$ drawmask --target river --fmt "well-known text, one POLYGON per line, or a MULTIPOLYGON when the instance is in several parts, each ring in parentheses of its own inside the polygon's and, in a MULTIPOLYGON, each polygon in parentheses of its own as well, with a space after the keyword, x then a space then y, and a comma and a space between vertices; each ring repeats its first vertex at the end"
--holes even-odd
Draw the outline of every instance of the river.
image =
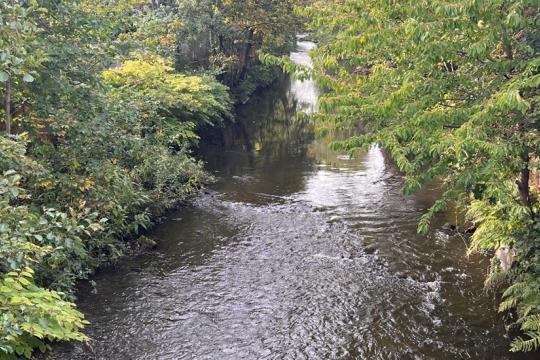
MULTIPOLYGON (((93 279, 94 285, 82 284, 78 304, 91 323, 86 332, 94 340, 88 345, 70 344, 56 348, 55 355, 60 359, 404 359, 516 359, 525 357, 508 354, 509 342, 493 296, 484 293, 482 285, 489 261, 483 256, 466 257, 466 240, 437 230, 444 222, 455 222, 455 215, 449 213, 436 219, 433 232, 426 236, 415 233, 419 218, 437 196, 437 190, 428 188, 414 196, 403 196, 400 191, 402 180, 378 148, 352 157, 329 151, 328 140, 315 137, 316 130, 307 117, 296 115, 299 110, 306 112, 316 111, 317 90, 314 82, 283 79, 239 109, 237 124, 223 133, 225 146, 204 148, 202 157, 219 181, 191 205, 169 215, 167 220, 147 235, 158 242, 158 248, 101 270, 93 279)), ((315 45, 302 39, 292 59, 309 66, 308 50, 315 45)))

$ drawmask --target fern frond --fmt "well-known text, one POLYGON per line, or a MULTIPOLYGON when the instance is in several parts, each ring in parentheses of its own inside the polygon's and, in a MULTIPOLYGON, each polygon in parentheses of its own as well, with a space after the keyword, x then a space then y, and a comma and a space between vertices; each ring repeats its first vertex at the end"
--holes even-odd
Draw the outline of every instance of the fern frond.
POLYGON ((507 298, 511 296, 517 297, 522 295, 526 290, 528 286, 526 282, 516 282, 505 290, 503 294, 503 298, 507 298))
POLYGON ((530 331, 525 334, 530 338, 525 340, 521 337, 515 338, 511 344, 511 352, 517 352, 522 351, 527 352, 535 350, 540 348, 540 331, 530 331))
POLYGON ((504 312, 509 310, 515 307, 517 300, 517 298, 513 297, 512 297, 500 303, 498 311, 500 312, 504 312))
POLYGON ((525 320, 522 325, 521 328, 526 331, 538 331, 540 335, 540 314, 536 314, 538 315, 532 315, 528 316, 523 320, 525 320))

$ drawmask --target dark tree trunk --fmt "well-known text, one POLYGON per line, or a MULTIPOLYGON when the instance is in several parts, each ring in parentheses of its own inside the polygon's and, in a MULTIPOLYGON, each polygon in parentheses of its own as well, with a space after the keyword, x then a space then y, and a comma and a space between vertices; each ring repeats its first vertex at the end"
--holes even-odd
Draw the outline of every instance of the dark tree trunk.
POLYGON ((523 164, 523 168, 520 172, 520 178, 518 182, 518 185, 520 197, 520 203, 524 206, 530 207, 530 184, 529 186, 530 174, 529 166, 530 158, 528 152, 527 152, 522 155, 523 164))
POLYGON ((185 64, 185 62, 183 58, 182 57, 182 53, 181 44, 179 39, 177 39, 176 42, 174 58, 175 62, 175 68, 177 71, 181 71, 183 68, 185 64))
POLYGON ((510 60, 513 60, 513 51, 511 43, 509 41, 503 45, 503 48, 506 58, 510 60))
POLYGON ((224 42, 223 34, 218 36, 219 46, 219 51, 227 56, 228 56, 228 54, 225 47, 224 42))
POLYGON ((249 28, 248 33, 247 42, 244 50, 242 62, 242 67, 239 78, 241 80, 245 79, 248 70, 251 52, 253 47, 254 30, 253 28, 249 28))
POLYGON ((4 103, 5 119, 4 117, 6 134, 11 135, 11 120, 12 116, 11 109, 11 91, 12 93, 11 85, 11 81, 12 80, 8 79, 5 85, 4 103))

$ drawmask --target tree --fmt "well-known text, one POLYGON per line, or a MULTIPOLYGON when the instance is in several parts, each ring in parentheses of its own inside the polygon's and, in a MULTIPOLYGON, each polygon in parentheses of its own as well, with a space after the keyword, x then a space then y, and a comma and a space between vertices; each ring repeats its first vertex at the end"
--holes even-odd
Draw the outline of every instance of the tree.
POLYGON ((83 247, 80 235, 83 231, 90 230, 65 214, 49 209, 43 212, 22 202, 29 197, 29 192, 20 185, 23 179, 43 175, 43 168, 26 156, 23 146, 14 140, 0 138, 0 170, 3 174, 0 178, 0 354, 2 358, 15 359, 19 356, 30 358, 35 347, 44 351, 48 348, 47 341, 58 340, 87 340, 86 336, 79 331, 86 323, 83 314, 76 310, 74 304, 66 300, 63 293, 40 286, 35 283, 35 268, 39 269, 42 277, 48 272, 54 272, 58 275, 73 274, 78 264, 68 261, 83 247), (70 268, 59 271, 54 270, 56 266, 70 268), (58 251, 58 247, 65 247, 65 251, 58 251), (5 167, 12 169, 4 172, 5 167))
POLYGON ((469 251, 496 251, 501 245, 517 249, 518 264, 506 273, 494 262, 488 283, 503 279, 512 285, 505 291, 501 311, 514 307, 519 315, 517 322, 527 337, 513 340, 512 351, 529 350, 540 347, 540 233, 538 191, 530 179, 538 173, 539 142, 540 60, 540 8, 535 0, 413 1, 358 0, 317 1, 299 12, 312 18, 312 28, 320 40, 320 47, 314 52, 315 76, 326 90, 320 100, 321 114, 317 115, 320 121, 347 128, 360 123, 367 129, 367 134, 351 138, 333 146, 354 151, 375 143, 387 149, 406 178, 405 192, 410 194, 436 178, 441 180, 444 194, 420 220, 419 231, 426 232, 434 214, 445 209, 450 200, 456 199, 468 209, 468 218, 477 226, 469 251))
POLYGON ((12 119, 14 114, 20 110, 13 106, 14 98, 14 88, 33 81, 34 77, 32 75, 34 68, 39 65, 41 52, 35 52, 35 33, 37 28, 32 15, 44 11, 35 4, 28 6, 24 6, 24 2, 18 1, 0 3, 0 83, 3 83, 3 101, 4 123, 6 133, 11 135, 12 129, 12 119))
POLYGON ((244 79, 254 55, 254 50, 258 49, 276 55, 282 55, 290 50, 295 41, 296 31, 299 27, 298 18, 294 12, 294 2, 290 0, 285 1, 269 0, 252 0, 248 1, 226 0, 217 6, 224 19, 224 23, 231 28, 231 33, 236 34, 237 41, 232 41, 242 46, 239 52, 240 69, 238 75, 238 79, 244 79))
MULTIPOLYGON (((71 301, 76 281, 87 278, 96 267, 121 255, 131 238, 150 225, 156 216, 188 199, 199 191, 208 178, 201 163, 193 158, 189 150, 198 138, 201 124, 222 125, 231 118, 229 90, 210 74, 190 75, 177 73, 171 65, 173 55, 165 45, 172 35, 159 30, 155 23, 147 27, 146 20, 160 18, 163 3, 133 0, 119 2, 54 0, 33 1, 14 0, 0 3, 0 81, 3 103, 0 112, 6 123, 0 134, 0 358, 31 357, 33 349, 46 350, 48 342, 56 340, 86 341, 82 329, 87 323, 71 301)), ((177 19, 167 18, 172 24, 177 24, 177 19)))

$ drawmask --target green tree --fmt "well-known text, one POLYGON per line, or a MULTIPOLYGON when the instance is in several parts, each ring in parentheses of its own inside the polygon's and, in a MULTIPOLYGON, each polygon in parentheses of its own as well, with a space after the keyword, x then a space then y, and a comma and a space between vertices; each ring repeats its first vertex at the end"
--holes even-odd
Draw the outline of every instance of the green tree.
POLYGON ((87 323, 82 314, 75 309, 75 305, 65 299, 65 294, 36 285, 34 269, 38 269, 41 278, 54 274, 56 279, 82 271, 78 266, 79 262, 73 261, 78 255, 82 248, 80 233, 93 229, 102 228, 97 224, 91 225, 87 228, 65 214, 49 209, 41 211, 25 203, 30 198, 27 190, 21 187, 23 177, 38 176, 43 173, 40 166, 24 155, 24 147, 14 140, 0 139, 0 170, 9 166, 12 170, 4 171, 0 179, 0 357, 14 359, 18 356, 31 357, 33 348, 40 348, 43 352, 48 346, 46 341, 59 340, 85 340, 86 338, 79 330, 87 323), (59 250, 62 246, 66 250, 59 250))
POLYGON ((265 0, 250 1, 210 0, 197 1, 191 0, 179 0, 177 1, 156 1, 150 6, 137 8, 143 16, 137 16, 135 22, 138 26, 138 30, 125 36, 131 41, 139 44, 144 49, 155 48, 163 56, 175 56, 175 69, 183 71, 198 69, 210 70, 220 74, 220 80, 232 87, 236 87, 245 80, 250 70, 259 71, 255 66, 259 64, 255 55, 257 49, 276 55, 288 53, 294 45, 297 30, 300 26, 298 16, 293 12, 295 1, 289 0, 285 1, 265 0))
POLYGON ((14 0, 0 3, 0 81, 3 103, 0 112, 5 121, 0 136, 0 358, 29 357, 35 348, 46 349, 48 342, 56 340, 87 340, 81 331, 86 322, 70 301, 75 282, 88 276, 100 264, 121 255, 129 239, 151 224, 154 217, 186 200, 198 192, 209 177, 190 153, 190 148, 198 139, 201 124, 221 125, 232 118, 229 91, 210 74, 197 76, 177 73, 170 64, 175 54, 167 51, 171 33, 161 31, 159 24, 178 24, 176 17, 160 18, 163 13, 162 5, 140 0, 113 2, 90 0, 14 0), (147 24, 149 20, 163 22, 147 24))
POLYGON ((11 134, 12 130, 12 114, 18 110, 11 105, 14 101, 15 88, 19 87, 34 80, 33 74, 35 67, 39 65, 41 52, 36 51, 35 42, 35 35, 37 28, 34 20, 35 14, 46 10, 37 7, 37 3, 34 3, 30 6, 24 6, 24 2, 16 1, 6 2, 0 3, 0 83, 3 84, 3 101, 4 123, 5 130, 7 134, 11 134))
POLYGON ((445 209, 449 201, 456 199, 469 210, 468 217, 477 226, 469 251, 494 251, 503 245, 516 248, 518 261, 511 271, 503 271, 495 261, 487 283, 503 280, 512 285, 504 292, 500 311, 515 307, 519 316, 516 322, 526 335, 513 340, 512 351, 530 350, 540 347, 540 235, 538 192, 530 179, 538 174, 539 141, 540 61, 540 8, 536 0, 410 1, 362 0, 314 1, 310 7, 298 11, 312 19, 312 29, 320 40, 320 47, 313 52, 315 77, 325 89, 320 100, 319 121, 339 127, 352 127, 361 123, 366 129, 366 135, 351 138, 333 146, 354 151, 375 143, 388 150, 406 178, 404 191, 409 194, 435 179, 441 180, 444 192, 420 222, 419 231, 426 232, 433 214, 445 209))
POLYGON ((218 8, 224 19, 224 23, 230 27, 232 32, 237 34, 235 43, 240 44, 239 58, 240 64, 238 78, 244 79, 251 62, 255 58, 254 54, 257 49, 277 55, 281 55, 289 52, 295 42, 295 36, 299 27, 298 18, 294 12, 294 2, 290 0, 285 1, 273 0, 252 0, 248 1, 224 0, 218 8))

